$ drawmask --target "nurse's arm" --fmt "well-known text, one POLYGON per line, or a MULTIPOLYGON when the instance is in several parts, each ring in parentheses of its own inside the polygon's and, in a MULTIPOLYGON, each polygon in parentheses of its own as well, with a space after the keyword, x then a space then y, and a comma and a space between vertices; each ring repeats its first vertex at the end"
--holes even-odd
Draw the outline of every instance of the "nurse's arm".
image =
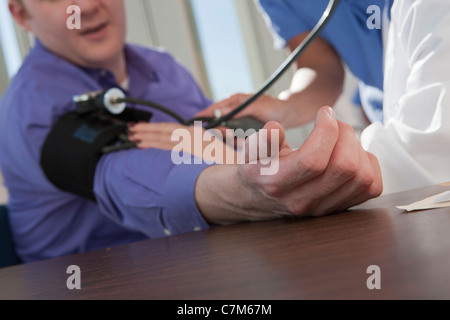
MULTIPOLYGON (((321 38, 317 38, 295 63, 297 69, 291 83, 290 88, 277 97, 264 95, 237 116, 253 116, 265 122, 273 120, 278 122, 286 128, 297 127, 313 121, 319 109, 325 105, 334 105, 342 93, 345 77, 345 71, 340 58, 334 48, 321 38)), ((229 98, 216 103, 200 113, 196 116, 214 116, 214 109, 220 109, 225 115, 252 96, 248 94, 238 93, 229 98)), ((289 50, 294 51, 303 40, 307 37, 308 33, 301 33, 287 42, 289 50)))

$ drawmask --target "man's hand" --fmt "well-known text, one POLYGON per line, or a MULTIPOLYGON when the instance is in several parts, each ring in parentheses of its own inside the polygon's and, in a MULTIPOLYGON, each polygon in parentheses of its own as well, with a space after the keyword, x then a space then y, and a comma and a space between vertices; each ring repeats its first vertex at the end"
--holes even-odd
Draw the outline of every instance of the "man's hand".
MULTIPOLYGON (((280 145, 279 154, 274 156, 279 157, 279 171, 273 175, 264 176, 260 174, 262 164, 247 164, 239 166, 231 166, 223 165, 210 167, 202 172, 197 181, 196 198, 200 210, 210 223, 225 224, 246 220, 265 220, 287 215, 307 215, 320 216, 344 210, 378 196, 382 193, 382 181, 380 168, 377 159, 361 147, 351 127, 336 120, 332 109, 324 106, 317 115, 315 127, 308 138, 299 150, 293 151, 284 143, 284 131, 278 123, 270 122, 265 127, 270 131, 279 129, 280 145)), ((269 138, 265 140, 268 145, 272 143, 269 138)), ((270 133, 266 136, 271 137, 270 133)))

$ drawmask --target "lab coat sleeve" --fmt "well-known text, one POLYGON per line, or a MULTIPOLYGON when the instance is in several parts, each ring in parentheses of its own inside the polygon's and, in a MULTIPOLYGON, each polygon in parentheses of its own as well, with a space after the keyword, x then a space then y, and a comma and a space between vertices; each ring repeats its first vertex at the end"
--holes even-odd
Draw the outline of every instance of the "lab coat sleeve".
POLYGON ((380 163, 383 176, 384 194, 450 181, 450 65, 449 61, 450 51, 450 0, 396 0, 392 9, 392 17, 386 54, 385 77, 384 88, 385 92, 383 112, 384 116, 384 125, 374 123, 363 131, 361 141, 364 148, 376 155, 380 163))

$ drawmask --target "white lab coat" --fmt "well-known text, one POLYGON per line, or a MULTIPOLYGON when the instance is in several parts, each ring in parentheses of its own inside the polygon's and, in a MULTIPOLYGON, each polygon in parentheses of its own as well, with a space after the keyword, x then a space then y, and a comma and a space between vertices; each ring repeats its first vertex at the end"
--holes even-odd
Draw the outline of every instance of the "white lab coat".
POLYGON ((406 190, 450 181, 450 0, 395 0, 392 10, 390 27, 385 55, 384 105, 383 110, 384 124, 374 123, 364 130, 361 136, 361 141, 364 148, 378 157, 383 175, 384 194, 406 190))

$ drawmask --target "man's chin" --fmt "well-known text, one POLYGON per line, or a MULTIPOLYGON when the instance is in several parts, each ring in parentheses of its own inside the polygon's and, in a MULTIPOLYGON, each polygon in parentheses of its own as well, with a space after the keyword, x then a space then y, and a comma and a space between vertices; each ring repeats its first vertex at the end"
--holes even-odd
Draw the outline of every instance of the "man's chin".
POLYGON ((115 62, 120 56, 120 50, 116 50, 112 52, 111 50, 106 51, 104 50, 96 50, 88 49, 83 52, 80 52, 80 61, 83 66, 95 69, 98 68, 104 68, 106 64, 113 63, 117 63, 115 62))

